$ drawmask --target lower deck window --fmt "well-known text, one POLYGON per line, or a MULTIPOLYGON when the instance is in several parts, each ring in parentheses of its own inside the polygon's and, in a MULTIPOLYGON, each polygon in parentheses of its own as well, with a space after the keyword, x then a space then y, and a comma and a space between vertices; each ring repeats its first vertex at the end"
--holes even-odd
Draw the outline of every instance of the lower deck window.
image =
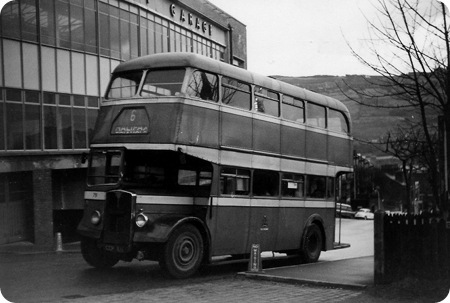
POLYGON ((253 195, 258 196, 278 196, 279 190, 279 176, 278 172, 262 170, 255 170, 253 176, 253 195))
POLYGON ((250 191, 250 171, 241 169, 229 168, 223 168, 221 172, 220 181, 220 193, 227 195, 249 195, 250 191))

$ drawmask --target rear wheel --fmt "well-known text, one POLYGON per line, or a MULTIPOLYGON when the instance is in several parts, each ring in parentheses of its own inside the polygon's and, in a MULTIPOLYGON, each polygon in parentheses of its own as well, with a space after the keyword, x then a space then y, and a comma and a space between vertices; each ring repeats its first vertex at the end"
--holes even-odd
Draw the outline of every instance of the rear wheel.
POLYGON ((94 267, 99 268, 108 268, 113 266, 118 263, 119 259, 116 255, 101 248, 97 244, 97 240, 91 238, 83 237, 81 240, 81 252, 84 259, 88 264, 94 267))
POLYGON ((203 239, 198 229, 191 225, 184 225, 174 231, 169 238, 162 251, 162 255, 159 263, 161 267, 166 273, 172 277, 180 279, 192 276, 199 268, 203 259, 204 249, 203 239))
POLYGON ((307 227, 302 243, 302 246, 300 251, 301 257, 303 262, 310 263, 316 262, 319 259, 323 244, 323 239, 321 231, 319 227, 315 224, 312 224, 307 227))

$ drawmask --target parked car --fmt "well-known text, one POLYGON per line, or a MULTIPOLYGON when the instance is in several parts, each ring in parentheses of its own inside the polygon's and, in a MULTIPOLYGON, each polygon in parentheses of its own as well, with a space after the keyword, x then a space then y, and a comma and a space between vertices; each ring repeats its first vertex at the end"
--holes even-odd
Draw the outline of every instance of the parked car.
POLYGON ((340 203, 336 203, 336 217, 350 218, 354 218, 355 214, 355 211, 353 211, 351 206, 348 204, 340 203))
POLYGON ((369 209, 365 208, 361 208, 356 212, 355 217, 357 219, 365 219, 363 220, 372 219, 373 221, 374 217, 374 213, 369 209))

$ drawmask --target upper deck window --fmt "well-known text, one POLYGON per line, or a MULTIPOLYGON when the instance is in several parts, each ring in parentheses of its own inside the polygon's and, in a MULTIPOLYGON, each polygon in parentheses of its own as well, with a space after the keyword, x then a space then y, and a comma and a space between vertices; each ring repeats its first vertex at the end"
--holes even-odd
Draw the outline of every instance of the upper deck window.
POLYGON ((194 71, 189 80, 187 88, 187 94, 190 96, 200 98, 204 100, 208 100, 218 102, 218 83, 217 79, 218 79, 216 75, 197 70, 198 71, 194 71))
POLYGON ((324 128, 326 128, 326 111, 325 107, 317 105, 312 103, 308 103, 307 106, 307 124, 310 125, 319 127, 324 128))
POLYGON ((110 87, 106 96, 106 100, 107 99, 130 98, 136 95, 140 83, 143 75, 143 71, 133 71, 129 72, 126 72, 114 75, 111 81, 110 87))
POLYGON ((328 128, 331 130, 340 132, 349 133, 349 126, 346 118, 343 113, 332 109, 329 109, 328 124, 328 128))
POLYGON ((262 87, 255 87, 255 105, 256 111, 267 114, 277 117, 279 116, 279 100, 278 93, 274 92, 262 87))
POLYGON ((283 118, 293 121, 301 123, 304 123, 304 103, 302 100, 296 99, 290 96, 284 95, 283 96, 283 118))
POLYGON ((176 69, 172 70, 149 70, 144 81, 140 96, 145 97, 172 96, 174 96, 181 92, 183 81, 185 74, 185 69, 176 69))
POLYGON ((235 107, 241 108, 249 110, 251 109, 251 90, 249 85, 234 79, 223 77, 222 80, 222 103, 235 107))

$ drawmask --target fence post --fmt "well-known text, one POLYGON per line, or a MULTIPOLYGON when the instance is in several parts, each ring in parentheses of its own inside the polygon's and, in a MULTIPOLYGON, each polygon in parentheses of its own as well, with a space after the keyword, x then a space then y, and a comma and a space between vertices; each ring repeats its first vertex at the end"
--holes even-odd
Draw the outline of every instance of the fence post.
POLYGON ((374 282, 377 286, 377 284, 382 284, 386 283, 386 262, 385 257, 384 226, 385 212, 382 210, 378 210, 375 212, 374 223, 374 282))

